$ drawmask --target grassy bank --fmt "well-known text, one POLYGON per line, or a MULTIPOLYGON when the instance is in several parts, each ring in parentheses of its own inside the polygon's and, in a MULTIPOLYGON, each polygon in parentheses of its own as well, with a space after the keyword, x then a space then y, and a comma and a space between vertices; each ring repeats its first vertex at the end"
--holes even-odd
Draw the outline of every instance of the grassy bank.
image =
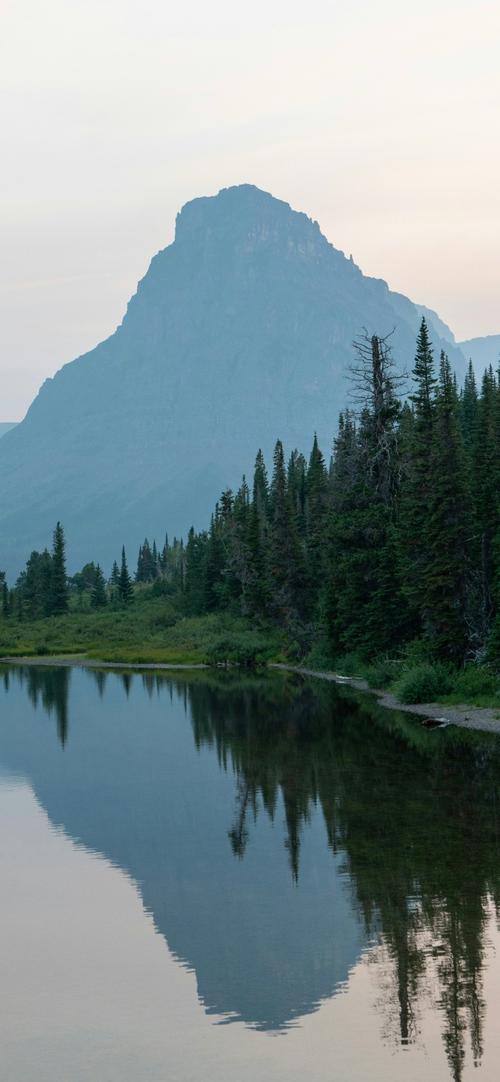
POLYGON ((278 633, 251 627, 247 621, 227 614, 217 613, 196 617, 183 616, 163 598, 139 597, 127 606, 106 608, 98 611, 74 609, 64 616, 52 617, 32 622, 9 620, 0 622, 0 656, 51 656, 73 654, 111 662, 184 664, 223 661, 227 660, 245 664, 264 662, 279 655, 282 643, 278 633))

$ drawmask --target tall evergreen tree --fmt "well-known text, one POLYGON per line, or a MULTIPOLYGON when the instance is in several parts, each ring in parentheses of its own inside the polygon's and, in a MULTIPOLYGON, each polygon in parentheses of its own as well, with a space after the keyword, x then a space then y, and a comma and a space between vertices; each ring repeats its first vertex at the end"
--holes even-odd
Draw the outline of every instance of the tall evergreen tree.
POLYGON ((91 591, 90 604, 93 609, 98 609, 104 607, 107 603, 107 599, 105 582, 103 574, 99 564, 97 563, 95 573, 94 584, 91 591))
POLYGON ((250 574, 248 600, 250 612, 254 614, 267 615, 270 595, 268 578, 267 555, 269 528, 269 488, 266 468, 262 451, 259 450, 256 457, 248 531, 250 574))
POLYGON ((271 594, 271 610, 276 618, 286 627, 297 629, 297 625, 304 613, 306 598, 306 576, 304 560, 300 547, 295 517, 289 495, 282 442, 278 440, 275 446, 273 461, 273 472, 270 490, 270 521, 268 547, 268 572, 271 594))
POLYGON ((131 600, 133 596, 133 585, 128 570, 127 562, 126 558, 125 547, 122 547, 121 564, 118 585, 118 597, 123 604, 128 604, 131 600))
MULTIPOLYGON (((320 591, 323 587, 326 564, 325 528, 329 507, 329 480, 322 452, 319 448, 316 433, 315 435, 305 480, 305 527, 310 600, 312 613, 314 611, 320 591)), ((299 518, 299 530, 302 523, 299 518)))
POLYGON ((350 418, 341 417, 332 474, 333 509, 329 524, 328 584, 322 600, 329 641, 335 654, 353 649, 368 654, 376 641, 380 651, 388 649, 397 641, 404 618, 404 606, 399 581, 396 557, 396 524, 399 474, 400 470, 397 424, 400 410, 394 391, 390 351, 385 341, 373 336, 358 343, 358 362, 355 371, 355 387, 363 407, 358 425, 355 429, 350 418))
POLYGON ((403 467, 400 523, 400 553, 404 593, 410 609, 410 621, 415 635, 421 632, 422 626, 420 617, 422 593, 429 560, 429 550, 427 532, 430 496, 432 484, 431 471, 431 453, 435 415, 435 399, 437 380, 435 375, 433 353, 426 321, 423 317, 418 335, 415 362, 413 372, 414 390, 410 397, 413 407, 413 424, 406 423, 405 434, 410 443, 403 442, 401 450, 403 467))
POLYGON ((498 564, 496 541, 500 526, 500 390, 491 366, 484 374, 478 406, 472 462, 472 477, 475 495, 477 542, 477 557, 481 572, 481 596, 482 634, 486 636, 496 613, 496 593, 495 586, 498 564))
POLYGON ((438 656, 457 663, 462 663, 466 654, 469 636, 467 625, 468 538, 470 507, 464 449, 458 415, 458 403, 448 358, 441 353, 440 375, 430 461, 432 484, 429 494, 429 512, 426 524, 426 538, 428 555, 423 582, 422 602, 424 630, 438 656))
POLYGON ((5 572, 0 572, 0 610, 4 618, 8 617, 10 613, 9 591, 6 579, 5 572))
POLYGON ((66 612, 68 608, 68 586, 66 570, 65 547, 65 540, 63 528, 58 521, 53 535, 52 568, 50 588, 50 614, 58 615, 66 612))

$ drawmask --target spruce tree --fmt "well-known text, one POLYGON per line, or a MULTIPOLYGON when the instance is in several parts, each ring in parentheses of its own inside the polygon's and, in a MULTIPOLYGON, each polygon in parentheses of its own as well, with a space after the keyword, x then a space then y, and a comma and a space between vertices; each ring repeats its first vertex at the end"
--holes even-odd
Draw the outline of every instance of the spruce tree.
MULTIPOLYGON (((197 555, 201 588, 199 606, 205 611, 212 611, 220 607, 225 607, 231 599, 226 591, 226 577, 224 573, 226 565, 226 547, 224 541, 225 526, 222 521, 218 503, 212 516, 205 548, 199 541, 197 547, 197 555)), ((194 547, 190 546, 190 564, 194 556, 194 547)), ((190 566, 188 589, 190 588, 192 572, 192 566, 190 566)), ((233 506, 230 500, 229 507, 233 506)))
POLYGON ((139 548, 137 563, 135 578, 135 581, 139 583, 144 581, 144 571, 143 548, 142 544, 139 548))
POLYGON ((104 607, 107 603, 107 597, 104 576, 99 564, 96 565, 94 584, 91 591, 90 604, 93 609, 98 609, 104 607))
POLYGON ((448 359, 443 352, 441 356, 439 385, 431 450, 430 469, 429 511, 426 523, 427 560, 423 579, 422 612, 424 630, 436 654, 443 659, 461 664, 465 657, 469 640, 467 621, 467 589, 469 565, 468 543, 470 508, 465 457, 458 413, 458 403, 448 359))
POLYGON ((252 564, 251 541, 251 512, 249 488, 244 476, 241 485, 236 495, 234 502, 229 543, 229 553, 228 566, 233 586, 233 596, 242 615, 248 616, 251 611, 252 564))
POLYGON ((126 558, 125 547, 122 547, 121 565, 118 583, 118 597, 123 604, 128 604, 131 600, 133 596, 133 585, 128 570, 126 558))
POLYGON ((399 548, 402 579, 405 597, 409 606, 411 633, 416 636, 422 629, 420 614, 423 588, 429 560, 429 549, 427 539, 429 509, 432 484, 431 469, 431 452, 435 414, 435 398, 437 381, 434 370, 433 352, 426 322, 423 317, 417 340, 415 363, 413 371, 414 390, 410 397, 413 407, 413 424, 406 420, 402 436, 402 483, 399 531, 400 544, 399 548))
POLYGON ((189 531, 185 554, 184 593, 184 603, 186 611, 190 614, 199 614, 206 611, 207 591, 207 584, 206 577, 208 538, 207 534, 197 534, 192 526, 189 531))
POLYGON ((323 595, 322 606, 328 637, 333 655, 354 650, 366 655, 387 650, 398 641, 405 614, 397 566, 396 530, 400 465, 398 438, 399 403, 394 391, 393 363, 387 342, 375 336, 357 343, 358 360, 355 369, 355 389, 363 408, 356 429, 349 416, 341 415, 331 479, 333 506, 328 529, 328 582, 323 595))
POLYGON ((469 458, 471 457, 477 441, 478 411, 478 397, 476 381, 472 362, 470 359, 466 374, 462 391, 459 398, 460 407, 459 412, 464 447, 469 458))
POLYGON ((52 564, 50 588, 50 597, 49 608, 50 614, 56 615, 61 614, 66 612, 68 608, 68 585, 66 572, 65 549, 65 544, 64 531, 59 521, 55 529, 53 537, 52 564))
POLYGON ((496 586, 499 554, 496 545, 496 538, 500 528, 500 390, 491 366, 484 374, 478 406, 474 445, 472 453, 472 479, 475 498, 477 542, 476 554, 481 577, 481 595, 482 637, 487 637, 497 606, 496 586))
MULTIPOLYGON (((325 527, 329 506, 329 481, 324 459, 315 434, 305 480, 305 529, 307 553, 308 577, 308 589, 311 611, 314 611, 319 593, 324 583, 326 551, 325 542, 325 527)), ((299 517, 299 530, 302 521, 299 517)))
POLYGON ((297 631, 298 624, 305 611, 307 591, 305 561, 301 551, 294 513, 289 496, 282 442, 278 440, 275 446, 273 461, 273 473, 270 491, 270 517, 269 540, 267 549, 270 608, 275 618, 290 630, 297 631))
POLYGON ((3 617, 7 618, 10 613, 9 592, 5 572, 0 572, 0 607, 3 617))
POLYGON ((267 558, 267 552, 269 528, 269 489, 266 468, 262 452, 260 449, 256 457, 254 473, 252 497, 248 527, 249 535, 248 542, 249 546, 250 576, 248 594, 249 609, 253 614, 264 615, 268 614, 269 598, 269 588, 267 558))

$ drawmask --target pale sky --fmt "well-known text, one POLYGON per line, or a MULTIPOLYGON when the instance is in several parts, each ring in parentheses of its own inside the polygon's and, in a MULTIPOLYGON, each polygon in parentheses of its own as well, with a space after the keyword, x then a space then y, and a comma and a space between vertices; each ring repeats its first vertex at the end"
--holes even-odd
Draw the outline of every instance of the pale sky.
POLYGON ((44 378, 113 331, 153 254, 173 239, 175 215, 185 201, 235 183, 253 182, 316 219, 332 244, 352 255, 365 273, 385 278, 391 287, 436 309, 460 338, 500 332, 500 1, 477 0, 321 0, 255 0, 248 5, 225 0, 0 0, 1 221, 0 312, 0 420, 20 420, 44 378))

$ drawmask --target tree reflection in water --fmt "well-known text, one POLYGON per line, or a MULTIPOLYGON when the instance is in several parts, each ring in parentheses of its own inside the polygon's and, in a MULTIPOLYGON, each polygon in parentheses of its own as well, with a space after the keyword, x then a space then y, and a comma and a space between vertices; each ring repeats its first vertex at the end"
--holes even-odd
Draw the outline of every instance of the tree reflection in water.
POLYGON ((292 680, 273 691, 273 683, 243 685, 230 679, 188 686, 196 744, 214 746, 223 769, 233 769, 236 776, 235 812, 228 838, 237 857, 243 857, 260 803, 272 819, 281 793, 285 810, 285 840, 293 878, 300 876, 300 839, 314 804, 321 807, 332 852, 343 854, 356 903, 361 909, 368 934, 379 933, 392 970, 383 999, 390 1030, 397 1017, 398 1039, 408 1045, 418 1038, 419 1005, 432 997, 445 1019, 443 1037, 452 1078, 460 1082, 468 1030, 475 1064, 481 1060, 484 1005, 482 979, 486 937, 492 906, 498 916, 500 899, 500 868, 497 813, 500 772, 499 741, 493 737, 452 728, 429 732, 405 714, 389 714, 361 695, 316 683, 292 680))

